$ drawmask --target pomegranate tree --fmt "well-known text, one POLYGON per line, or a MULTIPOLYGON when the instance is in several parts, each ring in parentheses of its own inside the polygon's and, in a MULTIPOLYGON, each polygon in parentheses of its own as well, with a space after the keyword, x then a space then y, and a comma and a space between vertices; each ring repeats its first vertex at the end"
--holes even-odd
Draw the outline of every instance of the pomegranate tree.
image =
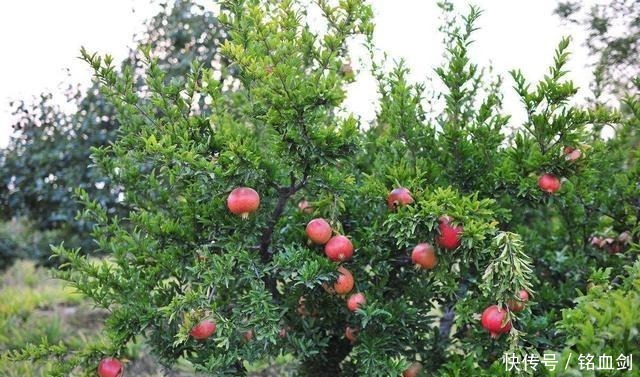
POLYGON ((152 351, 169 367, 185 361, 204 374, 246 375, 248 368, 286 353, 295 359, 295 373, 305 377, 411 375, 408 365, 420 361, 427 375, 442 375, 452 370, 469 377, 479 370, 494 371, 502 354, 510 349, 565 347, 564 339, 549 324, 557 323, 577 288, 583 288, 593 272, 595 280, 607 280, 608 270, 620 274, 635 255, 637 230, 631 198, 637 198, 636 175, 622 175, 635 165, 611 149, 591 131, 604 122, 604 109, 593 114, 570 105, 571 85, 562 81, 567 45, 560 45, 551 73, 538 85, 513 72, 514 87, 526 109, 524 122, 515 122, 503 111, 498 83, 483 81, 482 70, 471 63, 467 52, 477 12, 458 22, 452 16, 445 64, 435 71, 447 90, 428 103, 422 83, 414 83, 406 67, 375 66, 379 102, 376 121, 369 123, 344 111, 347 82, 340 70, 350 43, 371 40, 373 10, 361 0, 320 1, 225 1, 218 14, 230 37, 218 51, 227 60, 234 79, 221 82, 219 72, 193 63, 193 72, 179 80, 166 80, 150 53, 136 70, 121 70, 87 53, 83 54, 119 113, 122 138, 96 152, 96 164, 109 173, 110 183, 124 188, 123 204, 132 212, 123 218, 114 216, 83 195, 84 213, 107 260, 89 259, 61 246, 55 252, 66 264, 60 275, 109 314, 104 326, 108 342, 95 352, 81 352, 67 359, 70 366, 97 365, 99 355, 123 355, 134 339, 144 338, 152 351), (628 241, 615 256, 584 245, 589 234, 616 234, 629 230, 628 241), (562 146, 593 144, 593 148, 575 164, 563 159, 562 146), (621 173, 608 181, 594 173, 612 165, 621 173), (130 92, 130 83, 143 78, 151 93, 130 92), (522 296, 507 309, 520 290, 541 298, 535 307, 522 296), (302 197, 313 203, 313 216, 296 206, 302 197), (542 195, 560 190, 560 176, 568 179, 561 197, 542 195), (347 335, 345 326, 358 330, 356 343, 347 335), (311 14, 324 20, 307 24, 311 14), (532 309, 518 312, 520 304, 532 309), (539 186, 533 184, 543 170, 539 186))

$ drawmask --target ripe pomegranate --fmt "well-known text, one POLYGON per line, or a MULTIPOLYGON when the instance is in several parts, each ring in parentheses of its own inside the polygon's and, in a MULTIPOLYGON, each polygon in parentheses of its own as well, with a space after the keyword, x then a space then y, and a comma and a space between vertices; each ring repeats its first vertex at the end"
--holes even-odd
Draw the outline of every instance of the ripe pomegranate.
POLYGON ((339 274, 333 286, 334 291, 339 295, 343 295, 349 293, 353 289, 354 285, 354 279, 352 273, 344 267, 339 267, 338 271, 339 274))
POLYGON ((350 327, 351 326, 347 326, 345 329, 345 338, 349 340, 351 344, 355 343, 356 342, 358 337, 359 329, 350 327))
POLYGON ((347 306, 350 311, 354 312, 359 309, 362 305, 366 304, 366 299, 364 294, 362 293, 356 293, 352 295, 351 295, 347 301, 347 306))
POLYGON ((451 223, 452 219, 447 216, 441 216, 439 219, 439 232, 440 234, 436 237, 436 241, 439 246, 445 249, 453 250, 460 246, 461 242, 461 235, 463 231, 463 226, 452 226, 451 223))
POLYGON ((122 376, 124 370, 123 365, 118 359, 114 358, 105 358, 100 361, 98 366, 97 371, 99 377, 118 377, 122 376))
POLYGON ((350 240, 346 236, 338 235, 331 238, 326 244, 324 248, 325 253, 327 257, 331 260, 335 262, 340 262, 350 260, 353 254, 353 246, 350 240))
POLYGON ((422 369, 422 364, 418 362, 413 362, 403 373, 403 377, 418 377, 422 369))
POLYGON ((412 261, 416 266, 425 269, 433 269, 437 264, 437 260, 434 249, 432 245, 428 243, 420 243, 414 247, 411 255, 412 261))
POLYGON ((208 338, 215 332, 216 328, 216 324, 211 320, 205 319, 200 322, 192 328, 189 334, 196 340, 203 340, 208 338))
POLYGON ((227 199, 227 207, 233 214, 238 215, 245 219, 250 215, 248 214, 255 212, 258 208, 260 204, 260 196, 254 189, 246 187, 238 187, 231 191, 227 199))
POLYGON ((565 155, 565 159, 568 161, 574 161, 580 158, 582 154, 581 150, 572 148, 573 147, 565 147, 563 151, 565 155))
POLYGON ((507 301, 508 309, 514 312, 519 312, 523 310, 524 310, 526 302, 528 302, 529 298, 529 293, 525 290, 520 290, 517 295, 518 299, 511 299, 507 301))
POLYGON ((308 237, 312 242, 316 244, 323 245, 328 242, 332 235, 332 230, 330 225, 325 219, 321 218, 317 218, 312 220, 307 224, 306 229, 306 233, 308 237))
POLYGON ((561 186, 561 182, 555 175, 546 173, 540 176, 538 180, 538 185, 541 190, 548 193, 552 194, 560 190, 561 186))
POLYGON ((310 205, 310 203, 306 200, 301 200, 298 204, 298 208, 300 212, 308 214, 313 213, 313 209, 310 205))
POLYGON ((387 203, 389 210, 394 211, 398 207, 407 205, 413 203, 414 201, 409 190, 403 187, 399 187, 392 190, 388 195, 387 199, 387 203))
POLYGON ((490 332, 492 338, 498 338, 501 334, 506 333, 511 329, 512 325, 510 319, 507 320, 508 314, 506 309, 501 308, 496 305, 491 305, 484 310, 481 317, 481 324, 486 330, 490 332))

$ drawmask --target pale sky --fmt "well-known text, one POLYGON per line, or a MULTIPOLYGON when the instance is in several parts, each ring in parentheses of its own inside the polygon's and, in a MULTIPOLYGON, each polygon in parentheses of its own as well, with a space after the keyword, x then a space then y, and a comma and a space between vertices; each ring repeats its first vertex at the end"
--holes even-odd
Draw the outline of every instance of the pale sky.
MULTIPOLYGON (((112 54, 117 61, 125 56, 135 32, 142 30, 142 20, 154 13, 146 0, 21 0, 17 1, 0 1, 0 45, 4 51, 0 64, 0 146, 5 145, 11 131, 8 101, 12 99, 29 99, 44 91, 59 92, 58 84, 68 82, 67 68, 74 82, 86 84, 90 81, 90 68, 78 59, 80 46, 84 46, 90 51, 112 54)), ((563 35, 574 34, 569 76, 582 88, 579 98, 586 96, 591 74, 586 65, 587 53, 581 45, 580 30, 568 30, 553 13, 557 0, 476 0, 471 2, 485 10, 479 21, 480 30, 476 34, 471 54, 480 65, 493 64, 495 73, 504 76, 505 109, 514 115, 513 123, 521 122, 524 116, 517 98, 512 91, 513 82, 508 75, 509 69, 520 68, 529 80, 541 79, 552 62, 553 52, 563 35)), ((433 69, 442 59, 442 38, 438 31, 440 13, 435 0, 372 0, 376 14, 376 32, 377 46, 395 59, 404 58, 412 71, 412 79, 423 82, 427 76, 434 77, 433 69)), ((346 107, 366 120, 372 118, 375 111, 375 82, 363 75, 350 89, 346 107)), ((458 0, 458 9, 466 11, 467 0, 458 0)))

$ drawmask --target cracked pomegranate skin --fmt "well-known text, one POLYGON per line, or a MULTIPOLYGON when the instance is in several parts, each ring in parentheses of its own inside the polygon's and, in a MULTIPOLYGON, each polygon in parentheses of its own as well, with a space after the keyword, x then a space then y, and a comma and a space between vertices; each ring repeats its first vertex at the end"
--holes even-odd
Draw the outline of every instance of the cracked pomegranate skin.
POLYGON ((118 377, 122 376, 123 368, 122 363, 118 359, 112 358, 106 358, 101 360, 98 366, 97 372, 99 377, 118 377))
POLYGON ((335 262, 340 262, 350 260, 353 254, 353 246, 351 242, 347 237, 340 235, 331 238, 325 245, 324 251, 327 257, 331 260, 335 262))
POLYGON ((229 211, 244 218, 258 209, 260 204, 260 196, 254 189, 246 187, 238 187, 231 191, 227 199, 227 206, 229 211))

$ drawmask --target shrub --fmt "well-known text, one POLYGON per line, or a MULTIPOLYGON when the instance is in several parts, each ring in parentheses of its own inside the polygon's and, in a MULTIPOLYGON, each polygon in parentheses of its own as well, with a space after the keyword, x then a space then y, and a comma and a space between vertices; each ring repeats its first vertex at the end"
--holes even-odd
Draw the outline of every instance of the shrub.
MULTIPOLYGON (((290 353, 299 363, 300 376, 398 376, 416 360, 430 373, 443 375, 498 374, 505 351, 519 355, 563 348, 568 337, 554 326, 562 309, 572 306, 576 288, 586 285, 592 263, 618 273, 636 257, 627 243, 620 241, 620 253, 610 253, 590 244, 590 237, 599 232, 629 233, 629 242, 637 241, 638 183, 637 151, 620 147, 639 120, 604 109, 581 109, 569 103, 577 88, 564 78, 569 39, 561 40, 546 78, 532 86, 518 70, 511 74, 528 116, 522 127, 509 128, 509 117, 501 110, 500 80, 491 78, 469 59, 469 49, 479 11, 473 7, 464 18, 452 17, 450 3, 441 4, 451 19, 445 28, 447 60, 436 72, 446 90, 433 96, 442 100, 443 111, 424 107, 425 86, 408 82, 408 71, 401 62, 389 73, 374 64, 381 101, 376 123, 365 125, 340 109, 352 72, 344 67, 348 42, 364 41, 373 53, 372 9, 358 0, 318 1, 309 10, 298 1, 223 0, 219 18, 230 34, 221 51, 238 73, 237 86, 221 86, 212 72, 195 63, 183 82, 169 81, 148 48, 143 50, 149 96, 140 97, 133 90, 131 69, 117 72, 110 59, 82 51, 121 121, 120 137, 111 146, 93 150, 97 166, 123 189, 124 201, 133 210, 126 218, 114 217, 84 192, 78 191, 87 220, 98 224, 93 233, 99 248, 110 256, 104 261, 87 260, 77 249, 54 248, 57 255, 67 261, 59 275, 111 314, 104 325, 110 342, 62 357, 52 375, 69 375, 77 366, 91 372, 104 357, 120 357, 133 338, 143 334, 161 364, 169 367, 187 359, 197 370, 209 375, 244 375, 248 364, 290 353), (505 312, 513 328, 494 339, 480 325, 480 312, 493 305, 504 308, 523 289, 532 297, 522 313, 505 312), (309 244, 304 227, 315 217, 327 219, 335 234, 348 238, 355 252, 327 250, 336 263, 326 257, 322 245, 309 244), (254 205, 231 213, 227 207, 227 196, 237 187, 252 187, 260 196, 259 208, 254 205), (410 254, 417 243, 436 244, 437 265, 432 270, 413 267, 410 254), (330 292, 341 265, 349 269, 356 283, 351 295, 340 296, 330 292), (537 183, 543 173, 561 177, 559 192, 544 192, 537 183), (387 194, 399 186, 409 190, 412 200, 388 204, 387 194), (619 129, 613 140, 602 140, 595 129, 606 124, 619 129), (344 337, 346 326, 359 329, 354 343, 344 337), (307 23, 312 14, 321 14, 320 30, 307 23), (567 158, 566 146, 582 151, 580 159, 567 158), (210 106, 205 110, 194 105, 203 95, 210 106), (313 213, 297 207, 305 199, 313 213)), ((13 354, 14 360, 47 356, 33 349, 13 354)), ((636 100, 629 98, 629 107, 639 109, 636 100)))

